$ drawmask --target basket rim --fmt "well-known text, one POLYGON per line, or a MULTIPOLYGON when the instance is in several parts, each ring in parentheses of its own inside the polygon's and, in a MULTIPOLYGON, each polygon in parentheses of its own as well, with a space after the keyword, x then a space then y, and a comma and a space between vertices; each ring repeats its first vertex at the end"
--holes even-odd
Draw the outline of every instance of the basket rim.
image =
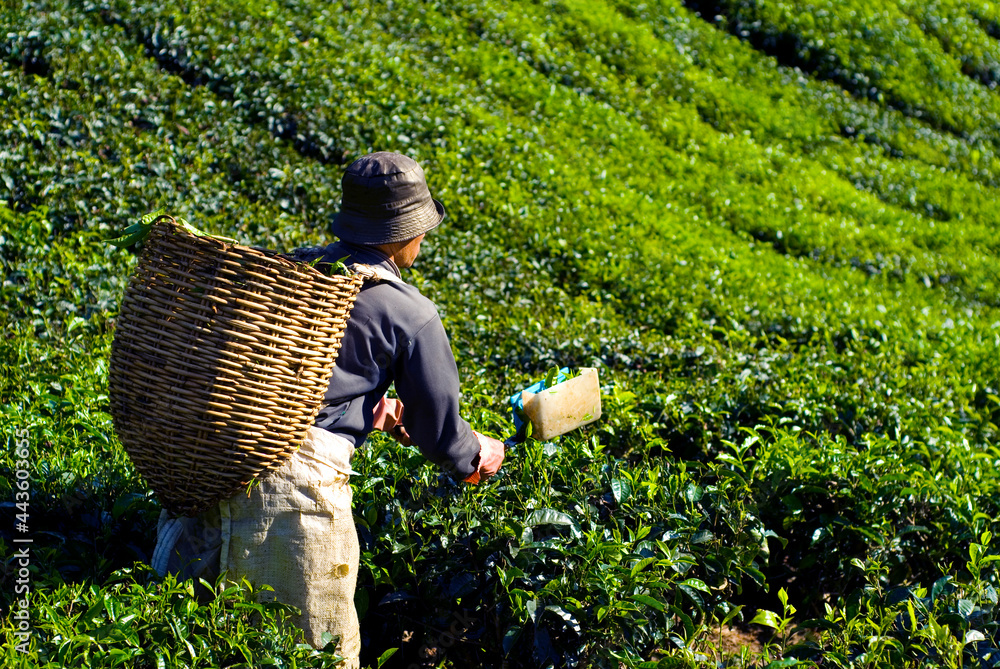
POLYGON ((320 271, 312 264, 298 260, 286 253, 267 248, 226 241, 210 234, 196 235, 179 223, 175 217, 169 214, 160 214, 150 225, 155 226, 161 222, 168 225, 172 235, 176 234, 197 241, 208 241, 220 245, 219 250, 225 253, 234 250, 241 252, 251 252, 291 269, 291 268, 311 274, 313 278, 329 279, 339 277, 348 280, 355 279, 357 272, 350 275, 336 275, 326 274, 320 271))

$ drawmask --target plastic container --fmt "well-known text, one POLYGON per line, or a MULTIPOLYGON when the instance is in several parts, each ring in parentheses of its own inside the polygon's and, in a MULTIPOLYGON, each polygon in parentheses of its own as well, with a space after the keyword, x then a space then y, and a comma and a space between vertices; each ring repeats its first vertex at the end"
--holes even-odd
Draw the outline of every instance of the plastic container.
POLYGON ((596 368, 582 368, 578 376, 535 393, 526 390, 521 393, 524 411, 533 426, 532 437, 545 441, 596 421, 601 417, 600 387, 596 368))

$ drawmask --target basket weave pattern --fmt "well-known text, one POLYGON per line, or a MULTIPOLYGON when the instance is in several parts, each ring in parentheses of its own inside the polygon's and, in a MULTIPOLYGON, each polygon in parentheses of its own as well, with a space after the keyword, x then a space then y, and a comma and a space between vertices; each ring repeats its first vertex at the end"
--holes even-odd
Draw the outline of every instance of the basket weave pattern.
POLYGON ((276 253, 227 243, 212 238, 195 236, 165 217, 154 224, 122 302, 110 359, 109 395, 115 430, 135 465, 167 509, 176 515, 193 515, 240 491, 261 473, 278 467, 296 450, 318 413, 362 277, 327 276, 307 265, 292 262, 276 253))

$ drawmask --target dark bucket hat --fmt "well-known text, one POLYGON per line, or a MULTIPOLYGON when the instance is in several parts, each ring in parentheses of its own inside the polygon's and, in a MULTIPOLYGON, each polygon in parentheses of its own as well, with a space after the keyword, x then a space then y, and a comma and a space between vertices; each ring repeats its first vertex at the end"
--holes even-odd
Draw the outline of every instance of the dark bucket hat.
POLYGON ((431 197, 422 168, 412 158, 393 152, 378 152, 361 157, 349 166, 342 180, 343 191, 341 211, 331 224, 331 232, 344 241, 360 244, 373 245, 405 241, 416 237, 436 227, 446 215, 443 205, 431 197))

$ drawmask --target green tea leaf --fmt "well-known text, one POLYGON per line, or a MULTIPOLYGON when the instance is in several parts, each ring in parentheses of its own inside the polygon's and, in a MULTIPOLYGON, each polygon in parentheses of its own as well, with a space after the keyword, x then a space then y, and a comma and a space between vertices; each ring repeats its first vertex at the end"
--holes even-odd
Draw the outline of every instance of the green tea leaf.
POLYGON ((769 610, 759 609, 749 624, 758 624, 773 628, 774 629, 780 629, 782 625, 781 619, 779 615, 769 610))
POLYGON ((398 646, 387 650, 380 655, 378 659, 377 667, 382 667, 391 657, 395 655, 398 650, 398 646))
POLYGON ((628 500, 632 493, 632 489, 630 483, 622 479, 616 479, 611 480, 611 487, 614 498, 620 504, 628 500))

